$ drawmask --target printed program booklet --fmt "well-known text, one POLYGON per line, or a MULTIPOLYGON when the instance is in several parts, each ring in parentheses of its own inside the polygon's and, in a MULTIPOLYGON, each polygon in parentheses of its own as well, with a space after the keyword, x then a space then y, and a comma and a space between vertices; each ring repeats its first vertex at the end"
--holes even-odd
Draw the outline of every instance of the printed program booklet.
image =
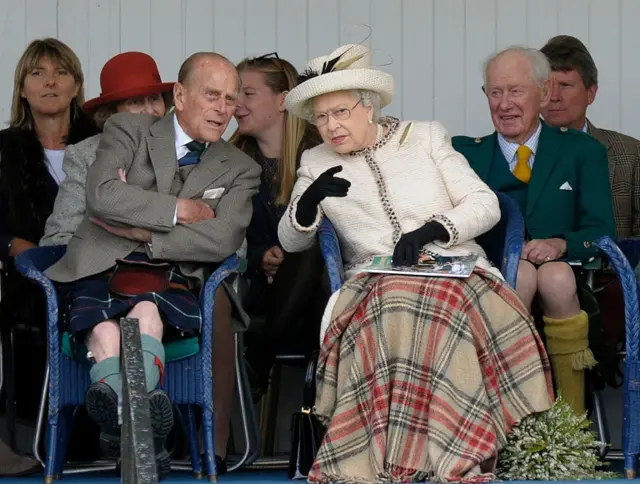
POLYGON ((375 256, 370 264, 362 269, 366 272, 375 273, 398 274, 416 276, 446 277, 467 278, 473 271, 478 259, 478 255, 458 256, 436 256, 427 254, 419 255, 418 262, 412 266, 393 266, 391 256, 375 256))

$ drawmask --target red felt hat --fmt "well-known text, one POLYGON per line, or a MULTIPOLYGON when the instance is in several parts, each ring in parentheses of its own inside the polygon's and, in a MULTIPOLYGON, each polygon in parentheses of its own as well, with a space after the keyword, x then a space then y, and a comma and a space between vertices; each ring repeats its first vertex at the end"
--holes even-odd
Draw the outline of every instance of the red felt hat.
POLYGON ((152 57, 142 52, 125 52, 112 57, 103 67, 100 78, 101 90, 100 96, 85 102, 82 108, 89 113, 99 106, 107 103, 124 100, 129 98, 165 92, 173 89, 174 82, 163 83, 160 76, 157 65, 152 57))

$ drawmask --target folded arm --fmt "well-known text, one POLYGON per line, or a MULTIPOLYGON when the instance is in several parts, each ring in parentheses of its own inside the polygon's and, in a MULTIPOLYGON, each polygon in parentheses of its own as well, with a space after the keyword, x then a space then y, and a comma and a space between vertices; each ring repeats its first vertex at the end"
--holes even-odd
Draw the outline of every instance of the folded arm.
POLYGON ((499 222, 501 214, 498 199, 494 192, 484 183, 470 166, 465 157, 453 148, 451 140, 442 124, 435 122, 430 122, 430 154, 439 169, 449 196, 453 205, 451 209, 434 215, 431 220, 438 222, 449 232, 449 240, 445 242, 434 242, 445 247, 450 247, 471 240, 488 231, 499 222))
POLYGON ((130 118, 122 118, 116 114, 109 119, 105 125, 96 156, 96 161, 88 171, 86 199, 89 211, 95 216, 111 224, 123 224, 159 232, 169 232, 174 226, 177 200, 175 196, 151 190, 146 190, 141 187, 121 180, 117 169, 123 169, 127 174, 138 152, 142 133, 135 133, 143 128, 131 125, 130 118))
POLYGON ((212 263, 221 261, 236 252, 242 243, 252 215, 252 198, 259 186, 261 168, 256 164, 252 164, 238 175, 231 186, 221 198, 215 210, 216 214, 215 218, 197 223, 174 226, 170 232, 162 233, 155 231, 151 234, 150 250, 153 258, 184 262, 195 262, 212 263))

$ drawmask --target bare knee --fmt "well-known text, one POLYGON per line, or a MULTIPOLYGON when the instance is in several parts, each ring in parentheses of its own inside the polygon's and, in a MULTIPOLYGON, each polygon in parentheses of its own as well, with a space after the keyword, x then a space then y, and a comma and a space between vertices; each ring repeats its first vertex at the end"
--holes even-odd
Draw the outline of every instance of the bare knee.
POLYGON ((120 347, 120 329, 118 324, 112 320, 107 320, 96 325, 88 334, 86 340, 87 349, 92 353, 97 363, 107 358, 119 355, 120 347))
POLYGON ((542 300, 544 312, 549 317, 561 319, 574 316, 580 311, 579 300, 578 301, 576 279, 573 270, 568 264, 561 262, 552 262, 542 265, 538 270, 537 278, 538 282, 538 291, 542 300))
POLYGON ((537 270, 530 262, 521 260, 518 267, 518 270, 516 286, 516 291, 530 311, 531 309, 532 302, 537 290, 537 270))
POLYGON ((138 319, 139 323, 140 331, 143 334, 148 334, 158 339, 162 339, 163 329, 163 324, 157 305, 149 301, 144 301, 135 305, 128 315, 128 317, 138 319))

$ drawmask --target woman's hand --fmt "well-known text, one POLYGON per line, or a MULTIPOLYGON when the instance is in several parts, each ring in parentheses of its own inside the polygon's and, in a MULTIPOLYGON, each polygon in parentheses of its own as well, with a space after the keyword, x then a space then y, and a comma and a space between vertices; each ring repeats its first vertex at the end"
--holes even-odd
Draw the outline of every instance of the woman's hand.
POLYGON ((19 238, 13 238, 10 245, 9 256, 14 257, 18 256, 18 255, 27 250, 38 246, 36 244, 25 239, 19 238))
POLYGON ((392 261, 393 265, 402 266, 410 266, 416 264, 421 249, 425 245, 436 240, 449 241, 449 235, 445 228, 437 222, 431 221, 417 229, 401 236, 394 249, 392 261))
POLYGON ((296 219, 299 224, 304 227, 311 226, 316 216, 318 204, 326 197, 346 197, 351 183, 348 180, 333 176, 343 170, 341 165, 340 165, 331 168, 321 174, 306 190, 300 197, 297 207, 296 215, 296 219))
POLYGON ((279 267, 282 263, 284 259, 284 253, 279 246, 274 246, 266 251, 262 259, 261 267, 267 277, 268 284, 272 284, 274 278, 279 267))

